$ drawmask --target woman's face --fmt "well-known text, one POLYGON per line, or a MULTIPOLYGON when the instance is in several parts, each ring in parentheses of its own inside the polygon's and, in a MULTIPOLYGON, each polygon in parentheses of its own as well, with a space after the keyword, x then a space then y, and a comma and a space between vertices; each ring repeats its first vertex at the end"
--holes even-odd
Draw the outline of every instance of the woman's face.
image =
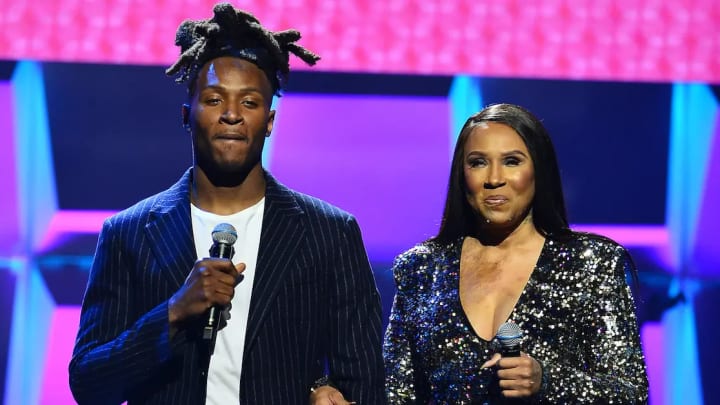
POLYGON ((535 180, 533 162, 526 145, 520 136, 510 127, 504 124, 493 122, 484 122, 475 127, 469 136, 464 148, 463 163, 468 202, 479 215, 482 226, 501 227, 515 227, 528 217, 535 192, 535 180))

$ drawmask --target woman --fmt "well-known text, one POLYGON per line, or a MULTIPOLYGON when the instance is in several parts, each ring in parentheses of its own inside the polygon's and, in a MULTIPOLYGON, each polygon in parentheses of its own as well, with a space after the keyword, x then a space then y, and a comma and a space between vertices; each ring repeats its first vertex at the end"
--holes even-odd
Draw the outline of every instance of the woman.
POLYGON ((389 403, 397 404, 416 403, 459 404, 503 402, 503 398, 518 398, 541 403, 642 403, 647 401, 647 379, 631 294, 625 280, 626 271, 635 271, 626 249, 604 237, 570 231, 566 216, 559 171, 552 143, 543 125, 528 111, 516 105, 501 104, 489 106, 466 120, 455 149, 443 218, 438 235, 398 256, 393 268, 397 289, 384 346, 389 403), (495 336, 499 326, 507 321, 517 324, 524 333, 520 357, 502 357, 495 336))

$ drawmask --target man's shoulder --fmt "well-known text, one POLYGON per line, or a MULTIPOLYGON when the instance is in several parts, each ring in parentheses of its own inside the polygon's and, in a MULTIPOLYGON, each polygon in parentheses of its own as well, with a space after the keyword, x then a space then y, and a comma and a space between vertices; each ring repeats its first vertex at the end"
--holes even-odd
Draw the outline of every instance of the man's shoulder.
POLYGON ((337 218, 346 219, 352 216, 349 212, 329 202, 313 196, 294 190, 290 190, 299 205, 303 211, 322 216, 337 218))
POLYGON ((153 207, 157 205, 159 201, 163 201, 169 190, 165 190, 156 194, 143 199, 131 206, 118 212, 109 218, 109 221, 113 223, 125 223, 137 221, 141 221, 148 217, 153 207))
POLYGON ((190 170, 187 170, 180 178, 179 180, 164 190, 143 199, 131 206, 117 213, 108 219, 113 224, 125 223, 137 221, 145 221, 152 211, 156 209, 168 209, 182 203, 189 203, 188 184, 190 177, 190 170))
POLYGON ((267 185, 266 194, 266 198, 269 198, 279 203, 278 207, 288 208, 292 204, 293 209, 298 208, 303 212, 311 217, 318 217, 334 219, 339 219, 345 221, 354 216, 350 213, 329 202, 319 198, 291 188, 285 185, 266 171, 265 173, 267 185))

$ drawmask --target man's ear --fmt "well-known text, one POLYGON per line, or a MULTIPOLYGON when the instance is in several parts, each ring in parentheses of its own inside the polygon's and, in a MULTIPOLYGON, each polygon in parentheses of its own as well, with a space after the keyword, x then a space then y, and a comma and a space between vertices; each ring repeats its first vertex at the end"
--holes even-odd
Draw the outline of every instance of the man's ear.
POLYGON ((276 111, 272 109, 269 113, 266 131, 266 137, 270 137, 273 128, 275 115, 276 111))
POLYGON ((186 103, 182 105, 182 112, 181 110, 182 116, 182 120, 183 126, 187 129, 189 129, 190 125, 189 121, 190 115, 190 105, 186 103))

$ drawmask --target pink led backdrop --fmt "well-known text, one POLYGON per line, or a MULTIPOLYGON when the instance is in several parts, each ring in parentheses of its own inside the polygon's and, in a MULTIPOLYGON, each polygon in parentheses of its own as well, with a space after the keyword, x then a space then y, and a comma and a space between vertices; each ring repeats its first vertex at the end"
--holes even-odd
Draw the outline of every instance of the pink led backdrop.
MULTIPOLYGON (((266 0, 262 1, 234 1, 235 5, 253 12, 264 24, 273 29, 297 28, 305 35, 301 43, 323 56, 318 68, 327 70, 443 74, 467 73, 490 76, 616 80, 720 82, 720 2, 713 0, 557 0, 534 1, 514 0, 294 0, 266 0)), ((0 0, 0 59, 16 59, 170 65, 178 54, 173 44, 175 28, 185 18, 207 18, 215 1, 169 0, 46 0, 24 1, 0 0)))

